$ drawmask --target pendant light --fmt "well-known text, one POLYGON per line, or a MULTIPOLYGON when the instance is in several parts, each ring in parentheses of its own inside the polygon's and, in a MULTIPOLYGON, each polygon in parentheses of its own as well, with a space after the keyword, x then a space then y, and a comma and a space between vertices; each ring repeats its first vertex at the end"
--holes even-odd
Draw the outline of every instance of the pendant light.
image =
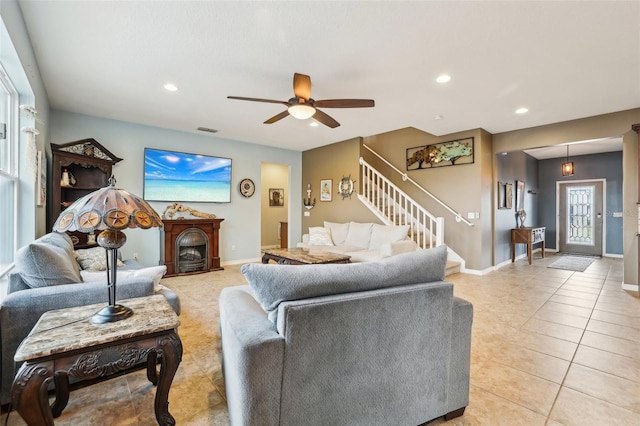
POLYGON ((567 149, 566 162, 562 163, 562 176, 570 176, 574 174, 574 164, 573 162, 569 162, 569 146, 567 143, 567 149))

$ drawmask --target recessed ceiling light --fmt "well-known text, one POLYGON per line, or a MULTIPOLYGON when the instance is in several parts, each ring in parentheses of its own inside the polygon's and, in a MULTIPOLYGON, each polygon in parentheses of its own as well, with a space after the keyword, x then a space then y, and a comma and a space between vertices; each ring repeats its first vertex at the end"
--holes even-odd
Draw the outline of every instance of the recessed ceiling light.
POLYGON ((443 116, 439 114, 437 115, 435 115, 434 118, 435 120, 439 120, 443 119, 443 116))
POLYGON ((441 74, 443 75, 438 76, 436 80, 439 83, 445 83, 451 80, 451 78, 450 76, 446 74, 441 74))
POLYGON ((528 112, 529 111, 528 108, 524 107, 520 107, 514 112, 517 114, 524 114, 528 112))
POLYGON ((173 91, 171 92, 178 91, 178 87, 171 83, 167 83, 163 86, 167 91, 173 91))
POLYGON ((314 121, 311 121, 309 124, 309 126, 313 127, 317 127, 319 126, 318 122, 314 121))

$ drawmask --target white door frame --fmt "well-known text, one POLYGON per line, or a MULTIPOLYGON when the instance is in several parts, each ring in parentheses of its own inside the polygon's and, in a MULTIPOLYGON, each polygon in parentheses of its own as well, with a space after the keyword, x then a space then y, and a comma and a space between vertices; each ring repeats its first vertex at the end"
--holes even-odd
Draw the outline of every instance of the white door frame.
POLYGON ((555 213, 556 219, 556 252, 559 252, 560 230, 560 184, 575 184, 585 183, 602 182, 603 199, 602 200, 602 229, 602 257, 607 253, 606 248, 606 223, 607 219, 606 208, 606 179, 602 178, 598 179, 570 180, 560 181, 556 181, 556 209, 555 213))

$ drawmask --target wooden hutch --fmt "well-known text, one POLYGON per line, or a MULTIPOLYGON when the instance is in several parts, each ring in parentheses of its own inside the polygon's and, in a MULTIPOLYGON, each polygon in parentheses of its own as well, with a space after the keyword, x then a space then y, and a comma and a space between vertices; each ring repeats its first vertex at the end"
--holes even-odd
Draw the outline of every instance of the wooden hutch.
MULTIPOLYGON (((112 167, 123 159, 116 157, 94 139, 90 138, 61 144, 51 144, 52 155, 50 188, 51 192, 47 222, 47 230, 51 230, 61 212, 75 201, 92 192, 108 185, 108 181, 112 173, 112 167), (68 177, 68 181, 63 182, 63 176, 68 177)), ((95 244, 88 241, 88 234, 77 232, 70 232, 76 248, 86 248, 95 244)))

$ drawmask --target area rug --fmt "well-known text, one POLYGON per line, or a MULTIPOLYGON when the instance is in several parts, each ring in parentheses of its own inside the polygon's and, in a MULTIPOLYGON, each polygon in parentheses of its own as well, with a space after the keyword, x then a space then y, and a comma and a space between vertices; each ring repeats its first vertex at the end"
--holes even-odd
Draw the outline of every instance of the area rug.
POLYGON ((560 269, 573 271, 582 272, 586 270, 596 258, 589 256, 584 256, 564 255, 549 265, 548 264, 548 268, 560 269))

